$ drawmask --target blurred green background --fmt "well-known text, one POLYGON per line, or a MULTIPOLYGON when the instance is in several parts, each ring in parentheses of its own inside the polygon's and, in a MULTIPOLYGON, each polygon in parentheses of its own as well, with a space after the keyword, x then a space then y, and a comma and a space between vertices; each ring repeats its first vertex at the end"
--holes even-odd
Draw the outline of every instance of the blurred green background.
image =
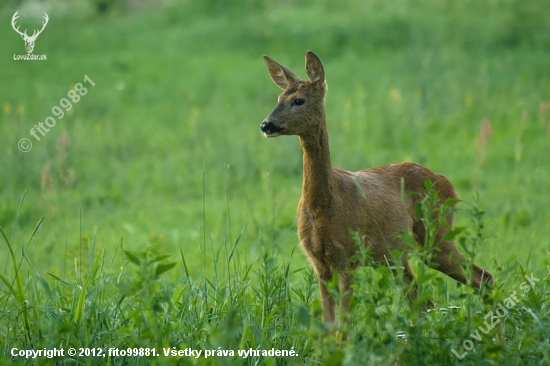
MULTIPOLYGON (((326 104, 333 163, 339 167, 354 170, 404 160, 416 161, 450 178, 465 202, 472 204, 477 193, 485 215, 486 240, 480 254, 479 264, 490 270, 532 257, 537 264, 550 253, 550 31, 549 4, 547 0, 439 1, 283 1, 159 1, 45 1, 2 1, 0 12, 0 225, 37 270, 65 276, 75 271, 76 258, 89 248, 105 248, 109 257, 122 241, 124 248, 137 249, 151 244, 176 255, 181 247, 187 254, 191 275, 211 270, 209 264, 226 242, 233 242, 242 230, 239 252, 253 261, 265 247, 286 257, 297 244, 295 210, 301 192, 301 149, 295 136, 268 140, 260 134, 259 124, 275 105, 280 90, 270 80, 261 57, 266 54, 303 76, 304 54, 312 49, 324 62, 329 88, 326 104), (96 85, 84 84, 88 91, 39 142, 30 136, 30 128, 52 115, 52 109, 87 75, 96 85), (17 9, 21 28, 38 28, 46 11, 50 21, 36 41, 34 55, 47 54, 47 61, 15 61, 13 55, 26 54, 23 41, 9 24, 17 9), (28 137, 34 144, 29 152, 20 152, 17 141, 28 137), (43 216, 44 220, 32 238, 35 227, 43 216)), ((308 265, 303 255, 294 255, 296 267, 308 265)), ((467 224, 468 217, 459 211, 458 224, 467 224)))
POLYGON ((461 365, 540 365, 548 362, 548 266, 550 255, 550 6, 548 0, 437 0, 361 1, 235 0, 231 1, 63 0, 0 1, 0 228, 5 235, 0 238, 0 364, 144 364, 357 364, 449 365, 460 363, 451 350, 470 351, 461 365), (464 242, 482 244, 475 252, 475 262, 495 275, 495 290, 486 304, 468 288, 414 262, 422 301, 431 296, 438 308, 425 314, 405 301, 406 289, 387 267, 359 268, 349 323, 349 340, 343 347, 320 321, 320 307, 313 271, 298 247, 295 212, 301 191, 302 151, 296 137, 264 138, 258 126, 274 107, 280 90, 271 82, 262 58, 264 53, 304 77, 304 55, 311 49, 323 60, 329 88, 326 106, 333 164, 351 171, 410 159, 450 178, 462 198, 455 225, 465 227, 464 242), (143 347, 213 350, 295 349, 299 358, 222 357, 215 359, 116 357, 103 359, 86 357, 28 360, 10 355, 9 349, 50 349, 55 347, 97 349, 143 347), (507 343, 501 345, 496 332, 475 338, 492 308, 524 287, 525 274, 537 279, 503 321, 507 343), (39 29, 46 12, 50 21, 37 39, 33 53, 48 57, 43 61, 14 60, 26 54, 23 39, 12 29, 11 20, 17 10, 20 29, 39 29), (51 120, 71 98, 72 106, 38 142, 31 134, 33 126, 51 120), (472 206, 485 210, 482 224, 471 214, 472 206), (33 143, 30 151, 22 152, 18 145, 23 138, 33 143))

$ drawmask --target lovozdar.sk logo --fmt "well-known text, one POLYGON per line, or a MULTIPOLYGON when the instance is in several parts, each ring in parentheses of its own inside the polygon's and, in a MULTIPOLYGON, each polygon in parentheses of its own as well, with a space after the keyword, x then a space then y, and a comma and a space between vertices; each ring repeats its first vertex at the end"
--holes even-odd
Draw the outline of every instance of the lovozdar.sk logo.
POLYGON ((45 28, 47 24, 49 19, 48 15, 44 12, 44 20, 42 23, 42 27, 39 31, 38 29, 33 30, 33 34, 29 36, 26 29, 22 33, 19 29, 19 26, 16 26, 16 21, 19 17, 18 11, 16 11, 12 18, 11 24, 14 30, 21 36, 25 43, 25 48, 27 52, 27 55, 14 55, 14 60, 46 60, 46 55, 36 55, 32 54, 35 44, 37 38, 45 28))

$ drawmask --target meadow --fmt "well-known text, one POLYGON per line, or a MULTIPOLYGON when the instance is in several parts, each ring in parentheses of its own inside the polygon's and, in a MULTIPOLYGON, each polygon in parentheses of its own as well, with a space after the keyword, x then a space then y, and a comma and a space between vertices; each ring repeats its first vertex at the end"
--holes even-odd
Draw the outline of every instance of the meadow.
POLYGON ((171 365, 518 365, 550 365, 550 164, 550 27, 545 0, 465 1, 265 1, 54 1, 35 2, 9 0, 0 5, 2 47, 0 55, 0 363, 19 365, 171 365), (341 328, 350 335, 347 341, 335 342, 333 331, 322 324, 316 277, 297 243, 295 211, 301 193, 302 153, 297 137, 264 138, 258 126, 274 107, 280 90, 270 79, 261 55, 266 54, 304 77, 304 54, 311 49, 323 60, 329 87, 326 106, 333 165, 354 171, 391 162, 414 161, 450 178, 462 199, 457 211, 456 239, 462 252, 495 275, 495 290, 486 303, 472 290, 416 262, 414 266, 420 288, 419 301, 432 297, 436 309, 427 313, 406 301, 407 286, 384 265, 359 268, 349 323, 341 328), (47 54, 47 61, 15 61, 13 55, 26 54, 23 41, 9 24, 16 9, 23 29, 39 26, 45 10, 50 21, 36 41, 34 55, 47 54), (64 348, 64 356, 25 358, 12 350, 48 350, 64 348), (56 124, 37 139, 30 131, 51 116, 56 124), (33 148, 23 153, 20 139, 29 139, 33 148), (500 341, 496 323, 500 322, 506 341, 500 341), (71 108, 65 108, 61 98, 72 100, 71 108), (109 349, 127 350, 125 357, 109 349), (189 350, 203 352, 195 358, 189 350), (67 96, 74 89, 79 97, 67 96))

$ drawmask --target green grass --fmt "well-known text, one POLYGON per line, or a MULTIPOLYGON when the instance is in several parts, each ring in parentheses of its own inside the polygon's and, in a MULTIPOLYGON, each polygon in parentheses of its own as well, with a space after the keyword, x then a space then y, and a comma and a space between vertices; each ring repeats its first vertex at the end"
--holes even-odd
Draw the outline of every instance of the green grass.
MULTIPOLYGON (((36 42, 34 54, 47 54, 48 61, 14 61, 12 54, 24 54, 23 40, 4 22, 0 79, 0 254, 2 266, 0 288, 0 363, 29 364, 225 364, 393 364, 397 357, 403 365, 544 365, 550 363, 548 282, 550 267, 550 206, 548 157, 550 153, 550 29, 543 1, 475 2, 404 1, 400 2, 256 1, 244 0, 230 3, 207 1, 133 8, 122 2, 44 2, 51 21, 36 42), (334 333, 321 324, 316 279, 297 243, 295 212, 301 189, 301 149, 296 138, 264 139, 258 125, 274 106, 279 90, 270 80, 261 57, 265 53, 303 76, 304 54, 311 48, 324 61, 329 87, 326 104, 333 164, 351 170, 404 160, 416 161, 451 179, 463 199, 456 216, 464 251, 495 275, 496 291, 486 305, 472 290, 415 263, 422 294, 433 298, 438 310, 425 314, 408 305, 401 280, 384 267, 365 267, 358 270, 347 343, 334 343, 334 333), (192 357, 84 357, 28 360, 10 357, 10 350, 55 348, 114 348, 145 347, 205 350, 294 349, 299 357, 192 357), (52 109, 86 75, 96 83, 39 142, 28 131, 51 114, 52 109), (501 345, 496 329, 478 339, 470 337, 515 291, 522 296, 501 320, 507 341, 501 345), (32 151, 21 153, 16 144, 23 137, 33 140, 32 151), (463 354, 465 340, 473 341, 473 348, 460 362, 451 350, 463 354), (521 289, 527 275, 540 279, 526 293, 521 289)), ((32 29, 32 5, 10 1, 0 5, 1 18, 7 20, 19 9, 23 26, 32 29)))

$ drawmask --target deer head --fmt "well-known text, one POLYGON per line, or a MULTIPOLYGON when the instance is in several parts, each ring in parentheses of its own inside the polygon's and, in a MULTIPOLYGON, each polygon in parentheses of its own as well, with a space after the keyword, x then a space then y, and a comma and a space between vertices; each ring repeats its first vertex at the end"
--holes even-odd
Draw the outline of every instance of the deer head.
POLYGON ((19 27, 16 28, 16 23, 15 25, 16 20, 19 16, 18 15, 18 10, 13 16, 11 23, 14 30, 19 34, 20 34, 25 43, 25 47, 28 54, 32 53, 34 46, 36 40, 38 36, 44 29, 47 24, 49 19, 47 14, 45 12, 44 18, 45 20, 42 24, 42 28, 38 31, 34 30, 32 35, 30 37, 26 33, 27 29, 23 32, 19 31, 19 27))
POLYGON ((311 51, 306 54, 306 72, 309 80, 303 80, 296 76, 293 72, 266 56, 263 57, 272 80, 285 91, 279 96, 277 105, 271 113, 261 124, 261 129, 266 137, 275 137, 281 135, 297 135, 301 136, 307 133, 324 119, 324 98, 327 88, 323 66, 320 59, 311 51))

